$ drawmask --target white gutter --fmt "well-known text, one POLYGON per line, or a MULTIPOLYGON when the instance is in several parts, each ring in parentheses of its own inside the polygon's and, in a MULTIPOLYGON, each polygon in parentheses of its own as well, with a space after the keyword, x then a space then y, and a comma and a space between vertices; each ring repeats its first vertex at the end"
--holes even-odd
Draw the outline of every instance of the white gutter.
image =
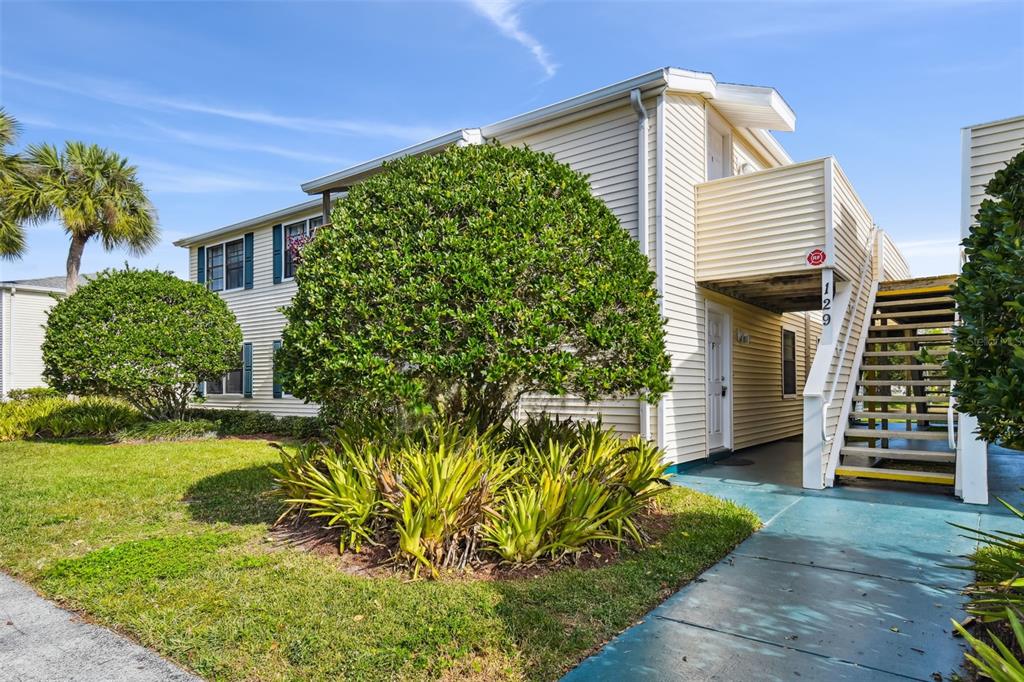
MULTIPOLYGON (((656 192, 655 225, 656 253, 655 261, 656 273, 656 285, 659 298, 659 310, 661 318, 665 319, 664 256, 665 149, 665 95, 664 91, 658 96, 656 115, 657 125, 656 152, 656 192)), ((666 425, 667 421, 665 400, 664 395, 657 404, 657 444, 663 451, 666 447, 666 425)))
POLYGON ((16 283, 7 282, 7 283, 0 282, 0 289, 6 289, 12 291, 12 295, 15 290, 20 290, 32 292, 49 293, 64 294, 66 290, 62 288, 46 287, 16 283))
POLYGON ((17 290, 17 286, 11 286, 9 289, 10 293, 9 300, 10 300, 9 323, 6 333, 8 339, 7 350, 8 348, 7 361, 7 373, 4 384, 4 395, 10 390, 8 384, 13 381, 14 332, 15 320, 15 295, 17 290))
MULTIPOLYGON (((638 231, 638 241, 645 256, 649 261, 648 220, 648 139, 649 129, 647 112, 642 99, 642 93, 638 87, 630 91, 630 100, 638 119, 638 134, 637 138, 638 152, 637 184, 638 190, 638 213, 637 217, 638 231)), ((650 403, 640 398, 640 430, 642 437, 646 440, 651 440, 650 425, 650 403)))

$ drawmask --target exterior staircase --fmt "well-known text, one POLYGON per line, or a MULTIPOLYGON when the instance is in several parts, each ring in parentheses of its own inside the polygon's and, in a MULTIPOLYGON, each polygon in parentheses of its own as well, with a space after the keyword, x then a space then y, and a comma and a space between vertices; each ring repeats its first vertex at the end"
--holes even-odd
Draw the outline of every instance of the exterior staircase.
POLYGON ((944 361, 952 341, 952 330, 956 317, 951 288, 955 277, 943 277, 881 282, 875 297, 855 395, 835 472, 836 476, 889 480, 955 486, 957 414, 950 406, 951 382, 944 368, 944 361))

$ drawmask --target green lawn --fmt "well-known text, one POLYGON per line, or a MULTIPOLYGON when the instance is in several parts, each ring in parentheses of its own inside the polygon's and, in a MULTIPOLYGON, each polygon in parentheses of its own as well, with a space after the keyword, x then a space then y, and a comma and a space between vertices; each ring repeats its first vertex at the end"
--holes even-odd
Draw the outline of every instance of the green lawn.
POLYGON ((284 548, 268 540, 268 527, 278 513, 267 466, 276 455, 263 441, 221 440, 143 445, 23 442, 0 443, 0 568, 30 582, 43 593, 124 632, 205 677, 221 679, 371 679, 465 677, 485 679, 553 679, 730 550, 757 527, 757 517, 740 507, 685 489, 675 489, 663 498, 676 527, 663 541, 612 566, 586 571, 567 569, 540 578, 511 581, 417 581, 358 578, 339 571, 333 559, 284 548))

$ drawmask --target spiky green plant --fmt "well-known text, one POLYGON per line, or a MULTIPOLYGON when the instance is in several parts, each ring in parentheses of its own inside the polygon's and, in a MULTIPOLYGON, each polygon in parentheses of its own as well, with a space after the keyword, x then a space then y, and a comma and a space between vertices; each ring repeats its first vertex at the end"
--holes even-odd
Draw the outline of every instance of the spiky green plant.
MULTIPOLYGON (((953 626, 963 637, 975 652, 966 654, 967 659, 976 666, 980 674, 996 682, 1024 682, 1024 664, 1004 642, 990 632, 989 636, 994 645, 993 646, 972 635, 959 623, 953 620, 953 626)), ((1024 650, 1024 630, 1017 615, 1010 609, 1006 609, 1003 618, 1008 621, 1018 650, 1024 650)))
MULTIPOLYGON (((989 622, 1003 620, 1007 607, 1024 611, 1024 533, 998 530, 990 532, 956 524, 951 524, 964 531, 966 535, 981 545, 970 557, 970 568, 976 572, 976 581, 965 590, 969 600, 966 609, 971 613, 989 622)), ((997 498, 1018 520, 1024 521, 1024 513, 1003 499, 997 498)))

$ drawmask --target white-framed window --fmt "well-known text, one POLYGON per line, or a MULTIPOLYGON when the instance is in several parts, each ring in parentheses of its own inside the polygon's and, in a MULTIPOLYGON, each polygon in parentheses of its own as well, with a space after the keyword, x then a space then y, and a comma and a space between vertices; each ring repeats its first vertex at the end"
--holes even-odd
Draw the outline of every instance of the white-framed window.
POLYGON ((237 239, 206 247, 206 287, 213 291, 227 291, 244 287, 244 263, 245 257, 244 238, 237 239))
POLYGON ((283 279, 293 279, 295 272, 295 265, 291 248, 292 240, 307 237, 312 238, 315 234, 317 228, 323 225, 323 215, 319 215, 283 225, 283 248, 282 252, 283 266, 282 271, 283 279))
POLYGON ((243 350, 239 351, 237 368, 231 370, 220 377, 205 380, 205 391, 207 395, 243 395, 243 350))
POLYGON ((783 397, 795 397, 797 392, 797 369, 796 354, 797 336, 795 331, 791 329, 783 328, 781 333, 782 355, 782 393, 783 397))

